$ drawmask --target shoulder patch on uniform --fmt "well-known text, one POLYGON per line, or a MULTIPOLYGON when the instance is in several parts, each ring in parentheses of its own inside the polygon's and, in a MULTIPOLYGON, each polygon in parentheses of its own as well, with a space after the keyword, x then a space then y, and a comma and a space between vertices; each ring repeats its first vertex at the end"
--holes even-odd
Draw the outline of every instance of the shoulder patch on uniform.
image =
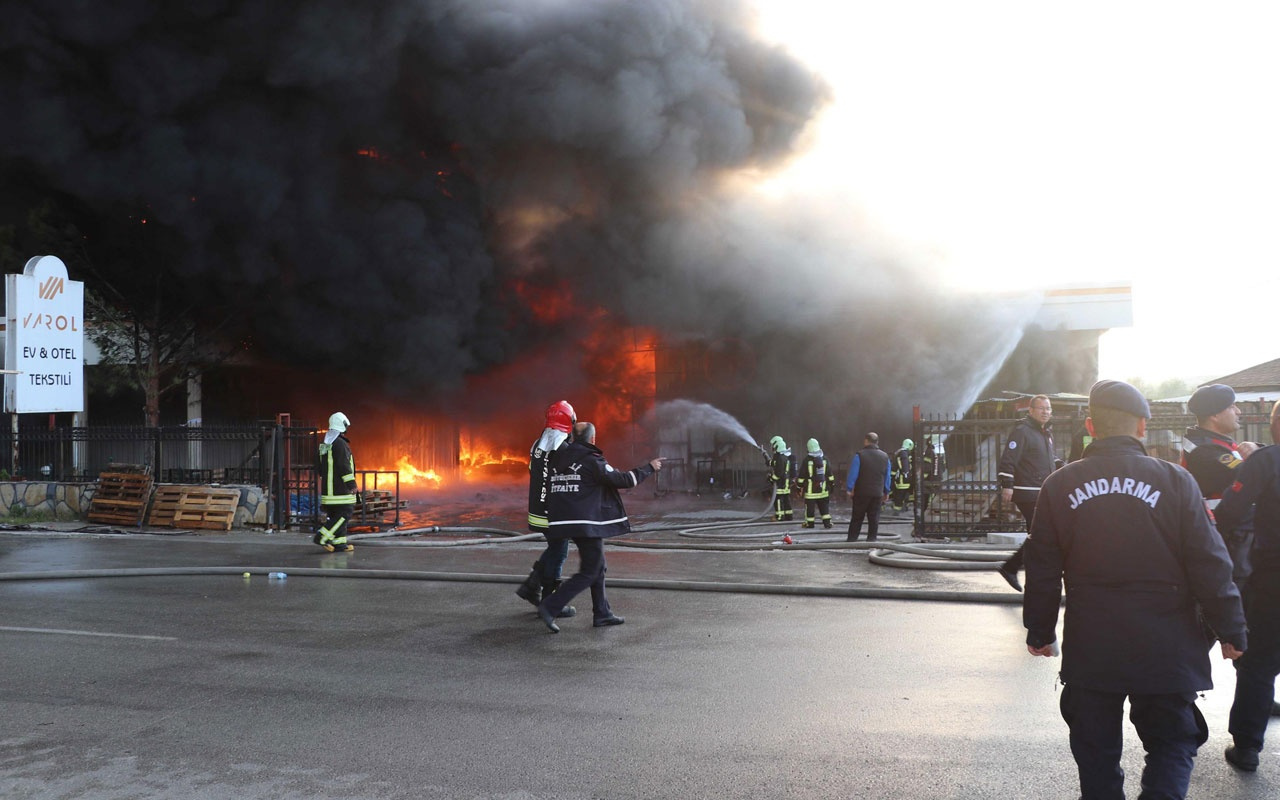
POLYGON ((1242 462, 1242 461, 1235 452, 1228 451, 1219 456, 1218 461, 1223 464, 1229 467, 1233 467, 1242 462))
POLYGON ((1008 444, 1008 448, 1011 449, 1016 449, 1017 447, 1017 442, 1013 440, 1011 440, 1008 444))

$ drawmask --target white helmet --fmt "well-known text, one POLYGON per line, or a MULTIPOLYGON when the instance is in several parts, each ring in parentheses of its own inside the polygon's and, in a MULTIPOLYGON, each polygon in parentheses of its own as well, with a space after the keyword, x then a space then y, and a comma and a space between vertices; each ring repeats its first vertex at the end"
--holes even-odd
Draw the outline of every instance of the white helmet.
POLYGON ((328 425, 329 429, 342 433, 346 431, 350 425, 350 421, 344 413, 340 412, 336 412, 330 416, 328 425))

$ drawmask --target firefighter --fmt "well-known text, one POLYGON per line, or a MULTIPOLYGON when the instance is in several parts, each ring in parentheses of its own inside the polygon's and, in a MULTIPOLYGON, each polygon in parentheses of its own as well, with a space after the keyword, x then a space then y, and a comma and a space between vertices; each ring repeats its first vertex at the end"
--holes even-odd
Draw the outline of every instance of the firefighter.
POLYGON ((799 471, 798 483, 804 493, 805 503, 805 521, 802 527, 813 528, 815 520, 820 514, 824 528, 832 528, 829 506, 830 489, 835 480, 829 463, 816 439, 812 438, 807 441, 807 455, 799 471))
POLYGON ((318 449, 320 488, 320 504, 326 515, 326 520, 312 539, 314 543, 329 552, 350 552, 354 547, 348 542, 347 529, 358 499, 353 455, 346 434, 351 422, 343 412, 336 412, 329 417, 328 429, 318 449))
MULTIPOLYGON (((549 526, 547 512, 550 485, 552 455, 568 442, 577 414, 568 402, 563 400, 550 405, 545 412, 545 427, 539 439, 533 443, 530 453, 529 470, 530 474, 528 512, 528 530, 546 536, 549 526)), ((534 565, 530 574, 516 591, 518 596, 537 607, 544 596, 550 596, 560 585, 563 565, 567 557, 568 539, 548 538, 546 548, 534 565)), ((566 606, 558 613, 560 617, 573 617, 576 611, 573 606, 566 606)))
POLYGON ((775 521, 793 521, 793 512, 790 496, 796 476, 796 459, 781 436, 775 436, 769 441, 773 454, 770 464, 770 479, 774 489, 774 505, 775 521))
POLYGON ((891 495, 891 502, 895 510, 901 511, 906 507, 911 491, 913 482, 915 453, 913 440, 909 438, 903 440, 901 448, 894 455, 892 470, 893 488, 891 495))
POLYGON ((922 491, 921 512, 927 512, 932 496, 933 484, 942 479, 943 475, 945 455, 940 446, 935 446, 935 438, 926 436, 924 453, 921 460, 922 476, 922 491))

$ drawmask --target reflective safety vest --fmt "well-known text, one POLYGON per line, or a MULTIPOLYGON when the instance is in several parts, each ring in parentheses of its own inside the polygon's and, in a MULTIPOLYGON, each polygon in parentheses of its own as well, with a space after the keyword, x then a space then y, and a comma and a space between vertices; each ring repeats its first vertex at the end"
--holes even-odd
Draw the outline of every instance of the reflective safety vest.
POLYGON ((320 505, 354 505, 356 501, 356 486, 354 461, 348 439, 342 434, 330 444, 322 441, 319 450, 320 505))
POLYGON ((808 455, 805 460, 799 480, 804 492, 804 498, 808 500, 825 498, 829 497, 829 485, 834 479, 829 468, 829 463, 825 456, 808 455))

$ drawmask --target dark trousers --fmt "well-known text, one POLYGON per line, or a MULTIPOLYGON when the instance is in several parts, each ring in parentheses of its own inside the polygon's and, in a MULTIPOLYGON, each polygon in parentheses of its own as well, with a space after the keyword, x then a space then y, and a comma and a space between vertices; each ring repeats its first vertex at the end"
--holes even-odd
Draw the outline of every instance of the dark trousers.
POLYGON ((535 567, 541 575, 544 585, 560 581, 563 566, 567 558, 569 539, 552 539, 548 538, 545 550, 536 562, 535 567))
POLYGON ((1246 616, 1248 623, 1248 650, 1236 662, 1236 687, 1229 718, 1229 730, 1237 746, 1261 750, 1275 695, 1275 680, 1280 671, 1280 567, 1269 567, 1255 570, 1250 577, 1245 594, 1246 616))
POLYGON ((852 542, 857 540, 861 532, 861 528, 864 517, 868 520, 868 542, 875 541, 878 534, 878 525, 883 499, 882 495, 867 496, 855 494, 852 500, 852 515, 848 530, 847 541, 852 542))
MULTIPOLYGON (((1024 559, 1023 552, 1024 542, 1002 566, 1002 570, 1015 573, 1022 570, 1024 559)), ((1035 511, 1036 501, 1026 502, 1016 502, 1016 506, 1024 518, 1028 533, 1030 530, 1035 511)))
MULTIPOLYGON (((1179 800, 1185 798, 1198 747, 1208 739, 1208 728, 1195 703, 1195 692, 1179 694, 1146 695, 1129 694, 1130 718, 1146 751, 1139 800, 1179 800)), ((1063 687, 1060 703, 1061 712, 1070 729, 1070 746, 1078 768, 1082 800, 1124 800, 1124 772, 1120 765, 1123 743, 1124 693, 1102 692, 1068 685, 1063 687)))
POLYGON ((825 527, 830 527, 831 516, 829 510, 829 496, 815 498, 806 498, 806 506, 805 519, 806 525, 812 526, 816 515, 820 515, 825 527))
POLYGON ((793 520, 793 512, 790 493, 776 490, 774 508, 776 521, 793 520))
POLYGON ((593 619, 598 620, 610 617, 612 613, 605 593, 605 577, 606 569, 603 539, 592 537, 577 537, 572 540, 580 555, 580 563, 578 571, 564 581, 551 596, 543 599, 542 605, 554 618, 577 595, 589 587, 593 605, 593 619))

